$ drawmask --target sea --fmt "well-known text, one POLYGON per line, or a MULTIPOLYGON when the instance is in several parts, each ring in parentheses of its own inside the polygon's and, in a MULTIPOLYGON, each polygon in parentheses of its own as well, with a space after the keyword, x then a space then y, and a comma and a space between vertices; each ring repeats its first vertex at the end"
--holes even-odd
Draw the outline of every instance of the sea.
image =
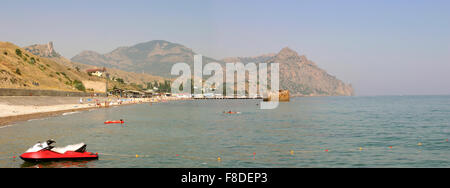
POLYGON ((103 168, 111 167, 130 168, 140 167, 147 168, 391 168, 409 167, 414 168, 432 167, 441 168, 450 167, 450 96, 380 96, 366 97, 322 97, 292 98, 290 102, 280 103, 277 109, 265 110, 260 109, 261 100, 202 100, 174 101, 165 103, 141 104, 94 110, 20 122, 0 128, 0 167, 13 168, 103 168), (38 141, 44 141, 54 139, 58 147, 82 142, 87 144, 87 151, 100 154, 99 160, 85 161, 65 161, 41 163, 24 162, 19 156, 38 141), (124 119, 125 124, 113 124, 105 125, 103 121, 124 119), (235 114, 227 114, 226 111, 240 112, 235 114))

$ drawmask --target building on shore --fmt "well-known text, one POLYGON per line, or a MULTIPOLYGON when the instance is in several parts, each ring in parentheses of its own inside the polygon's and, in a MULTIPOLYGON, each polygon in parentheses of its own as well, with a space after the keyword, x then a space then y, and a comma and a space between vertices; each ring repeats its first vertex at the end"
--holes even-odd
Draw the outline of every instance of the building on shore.
POLYGON ((145 97, 145 93, 140 91, 130 90, 125 90, 124 92, 123 90, 123 95, 127 98, 143 98, 144 95, 145 97))
POLYGON ((106 68, 104 67, 100 69, 90 69, 86 70, 87 73, 93 76, 102 77, 106 71, 106 68))

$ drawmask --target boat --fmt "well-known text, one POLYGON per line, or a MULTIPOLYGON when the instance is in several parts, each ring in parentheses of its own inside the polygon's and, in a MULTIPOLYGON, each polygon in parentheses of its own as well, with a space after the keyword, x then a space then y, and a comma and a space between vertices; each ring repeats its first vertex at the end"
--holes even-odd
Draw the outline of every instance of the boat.
POLYGON ((51 161, 72 160, 96 160, 100 157, 96 154, 90 152, 86 152, 87 145, 83 143, 71 145, 64 147, 57 148, 51 145, 57 142, 49 140, 43 143, 39 142, 29 149, 23 154, 19 157, 23 160, 29 162, 47 162, 51 161))
POLYGON ((104 122, 104 124, 124 124, 125 123, 121 118, 121 120, 107 121, 104 122))

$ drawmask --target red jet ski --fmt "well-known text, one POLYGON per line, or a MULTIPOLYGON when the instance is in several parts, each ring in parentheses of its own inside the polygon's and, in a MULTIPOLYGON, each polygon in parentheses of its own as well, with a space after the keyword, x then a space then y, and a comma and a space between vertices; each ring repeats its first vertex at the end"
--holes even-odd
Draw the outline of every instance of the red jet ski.
POLYGON ((48 140, 47 142, 43 143, 39 142, 19 157, 28 162, 45 162, 49 161, 72 160, 97 160, 99 155, 90 152, 86 152, 87 145, 83 143, 68 146, 60 148, 55 148, 52 144, 56 142, 52 140, 48 140))

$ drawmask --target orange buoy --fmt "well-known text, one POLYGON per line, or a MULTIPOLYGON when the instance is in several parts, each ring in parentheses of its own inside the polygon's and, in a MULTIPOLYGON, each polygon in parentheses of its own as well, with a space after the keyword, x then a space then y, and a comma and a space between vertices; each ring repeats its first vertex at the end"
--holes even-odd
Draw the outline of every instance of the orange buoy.
POLYGON ((329 152, 328 148, 327 150, 326 148, 325 152, 329 152))
POLYGON ((389 146, 390 149, 394 148, 392 147, 394 146, 389 146))

